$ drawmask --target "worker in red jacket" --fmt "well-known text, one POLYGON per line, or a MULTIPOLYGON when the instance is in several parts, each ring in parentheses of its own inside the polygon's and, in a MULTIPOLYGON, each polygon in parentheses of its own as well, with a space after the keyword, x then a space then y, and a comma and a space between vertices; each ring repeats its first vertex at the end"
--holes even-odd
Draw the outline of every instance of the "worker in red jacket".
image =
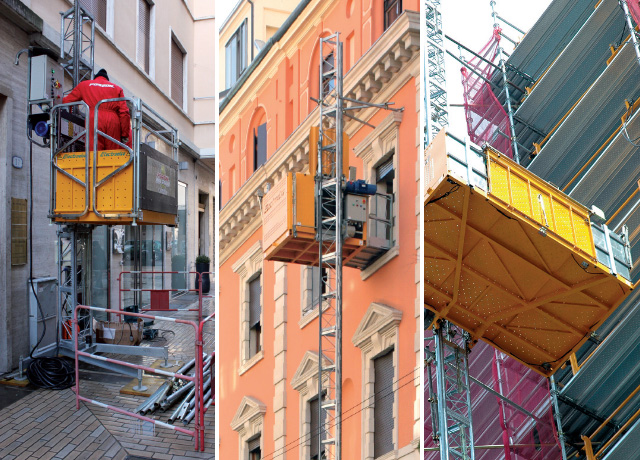
MULTIPOLYGON (((115 84, 110 82, 106 70, 102 69, 96 74, 95 79, 82 81, 63 99, 63 103, 83 101, 90 107, 90 120, 89 151, 93 150, 94 142, 93 138, 94 126, 94 109, 98 102, 105 99, 122 98, 124 94, 122 88, 115 84)), ((102 103, 99 107, 98 129, 111 137, 120 141, 131 147, 131 128, 130 113, 125 101, 102 103)), ((98 135, 98 150, 106 150, 121 149, 122 147, 102 136, 98 135)))

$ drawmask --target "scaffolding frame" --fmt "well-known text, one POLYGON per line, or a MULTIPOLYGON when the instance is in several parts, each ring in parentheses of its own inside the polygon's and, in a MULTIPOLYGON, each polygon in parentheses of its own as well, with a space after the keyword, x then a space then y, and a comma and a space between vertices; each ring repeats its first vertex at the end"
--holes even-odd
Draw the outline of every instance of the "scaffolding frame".
MULTIPOLYGON (((528 124, 519 119, 516 115, 513 107, 509 90, 509 85, 514 86, 512 82, 508 80, 507 70, 514 72, 534 82, 532 78, 507 62, 508 56, 500 45, 499 55, 501 59, 496 67, 501 73, 501 81, 497 84, 497 80, 492 81, 484 80, 494 88, 496 94, 500 93, 505 96, 505 106, 511 125, 510 139, 513 144, 515 159, 519 164, 521 156, 517 153, 519 149, 527 151, 526 147, 519 143, 516 137, 514 121, 533 129, 528 124)), ((555 379, 551 376, 550 381, 553 410, 558 432, 559 443, 563 459, 567 459, 567 447, 569 442, 566 435, 563 431, 559 403, 561 396, 556 384, 555 379)), ((524 32, 497 14, 495 0, 490 1, 495 29, 499 27, 499 21, 509 26, 520 33, 524 34, 524 32)), ((425 408, 427 403, 431 403, 433 416, 439 416, 434 407, 438 402, 435 398, 437 393, 426 386, 432 382, 425 382, 425 408)), ((629 31, 635 31, 627 0, 618 0, 629 31)), ((629 40, 633 46, 636 56, 636 60, 640 65, 640 44, 637 32, 632 32, 629 40)), ((431 364, 434 364, 434 353, 430 353, 425 346, 425 366, 431 373, 431 364)), ((629 215, 633 213, 640 205, 639 200, 627 213, 615 230, 619 231, 629 215)), ((425 104, 427 116, 430 112, 429 96, 425 91, 425 104)), ((445 52, 464 65, 466 64, 445 48, 445 52)), ((500 35, 515 45, 516 43, 500 31, 500 35)), ((624 204, 628 205, 637 192, 633 193, 624 204)), ((577 361, 574 354, 572 358, 572 365, 577 361)), ((623 206, 616 211, 616 215, 622 210, 623 206)), ((477 56, 473 51, 465 48, 469 52, 477 56)), ((425 70, 429 62, 425 59, 425 70)), ((426 123, 428 127, 430 121, 427 117, 426 123)), ((436 420, 434 424, 438 426, 440 422, 436 420)), ((429 139, 427 131, 425 133, 426 139, 429 139)), ((607 223, 613 222, 613 216, 607 223)), ((425 86, 429 88, 429 80, 425 86)), ((482 448, 482 446, 475 446, 475 448, 482 448)), ((455 41, 445 36, 448 40, 455 41)), ((609 144, 610 139, 605 143, 609 144)))
POLYGON ((425 133, 424 145, 427 146, 441 129, 448 125, 448 104, 446 86, 445 59, 445 36, 443 28, 442 17, 439 9, 441 0, 425 0, 425 33, 420 35, 424 38, 421 46, 425 72, 423 72, 424 77, 425 111, 425 133))
POLYGON ((440 321, 434 325, 432 339, 425 342, 433 342, 433 351, 429 349, 429 344, 425 348, 425 354, 428 358, 426 365, 428 372, 429 397, 425 400, 431 404, 433 432, 438 442, 441 460, 452 460, 456 459, 475 460, 470 382, 468 355, 469 355, 469 335, 460 328, 447 321, 440 321), (436 379, 436 388, 432 387, 431 361, 435 363, 436 379))
POLYGON ((83 7, 79 1, 75 1, 73 7, 65 12, 61 12, 61 20, 60 53, 61 65, 65 72, 72 78, 73 84, 73 88, 82 81, 93 78, 94 74, 94 53, 95 31, 95 22, 93 16, 83 7), (85 32, 87 27, 90 33, 85 32))

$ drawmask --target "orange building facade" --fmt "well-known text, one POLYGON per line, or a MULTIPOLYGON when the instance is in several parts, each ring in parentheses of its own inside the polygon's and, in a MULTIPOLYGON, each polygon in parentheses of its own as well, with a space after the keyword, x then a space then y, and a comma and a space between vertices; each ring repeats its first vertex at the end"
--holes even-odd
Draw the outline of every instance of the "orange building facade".
POLYGON ((357 177, 378 185, 378 190, 388 195, 388 248, 363 269, 343 268, 343 459, 418 459, 421 431, 420 342, 422 298, 418 254, 420 240, 420 108, 419 1, 347 0, 308 0, 301 2, 289 18, 249 64, 221 103, 219 123, 220 186, 221 190, 219 278, 219 395, 219 457, 226 459, 313 459, 316 451, 310 432, 315 429, 318 391, 318 315, 317 288, 318 268, 264 260, 261 198, 290 172, 308 173, 309 129, 320 121, 317 105, 320 65, 319 38, 338 31, 344 44, 344 96, 377 104, 394 101, 395 112, 372 107, 352 114, 371 126, 346 118, 350 165, 357 167, 357 177))

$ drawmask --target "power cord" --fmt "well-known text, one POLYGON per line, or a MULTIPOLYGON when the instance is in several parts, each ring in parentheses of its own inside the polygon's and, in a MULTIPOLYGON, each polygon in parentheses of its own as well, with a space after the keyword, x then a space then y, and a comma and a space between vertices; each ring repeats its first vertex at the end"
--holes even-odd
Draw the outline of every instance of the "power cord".
MULTIPOLYGON (((33 354, 42 341, 46 333, 46 322, 42 320, 43 330, 39 340, 30 352, 30 356, 31 360, 28 365, 26 371, 27 377, 31 384, 39 388, 55 390, 61 390, 69 388, 75 384, 75 369, 68 360, 57 357, 34 357, 33 354)), ((29 162, 29 179, 30 183, 29 188, 30 197, 29 210, 29 254, 30 276, 30 286, 36 301, 41 319, 45 317, 43 310, 33 283, 33 145, 30 141, 29 162)), ((56 342, 59 347, 58 336, 56 332, 56 342)))

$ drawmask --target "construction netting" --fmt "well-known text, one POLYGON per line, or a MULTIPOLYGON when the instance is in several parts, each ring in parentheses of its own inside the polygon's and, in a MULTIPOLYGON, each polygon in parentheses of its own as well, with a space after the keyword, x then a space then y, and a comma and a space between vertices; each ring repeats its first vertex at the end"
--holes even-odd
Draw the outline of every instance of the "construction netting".
POLYGON ((636 24, 640 24, 640 2, 637 0, 632 0, 627 2, 630 12, 630 13, 634 20, 636 24))
POLYGON ((481 145, 486 142, 502 153, 513 159, 512 148, 510 138, 510 131, 511 127, 507 113, 492 90, 490 83, 494 73, 499 48, 500 36, 500 28, 495 28, 491 39, 478 54, 468 61, 466 66, 461 69, 466 120, 468 133, 472 142, 481 145))
MULTIPOLYGON (((469 369, 472 404, 472 420, 476 460, 555 460, 562 458, 552 412, 552 401, 548 384, 548 380, 527 367, 483 342, 479 342, 469 354, 469 369), (499 398, 480 384, 482 384, 508 399, 512 404, 499 398)), ((435 365, 425 366, 425 388, 424 460, 436 460, 440 458, 437 441, 434 440, 428 379, 431 379, 433 388, 436 389, 435 372, 435 365)), ((431 336, 431 331, 425 331, 425 337, 431 336)))

